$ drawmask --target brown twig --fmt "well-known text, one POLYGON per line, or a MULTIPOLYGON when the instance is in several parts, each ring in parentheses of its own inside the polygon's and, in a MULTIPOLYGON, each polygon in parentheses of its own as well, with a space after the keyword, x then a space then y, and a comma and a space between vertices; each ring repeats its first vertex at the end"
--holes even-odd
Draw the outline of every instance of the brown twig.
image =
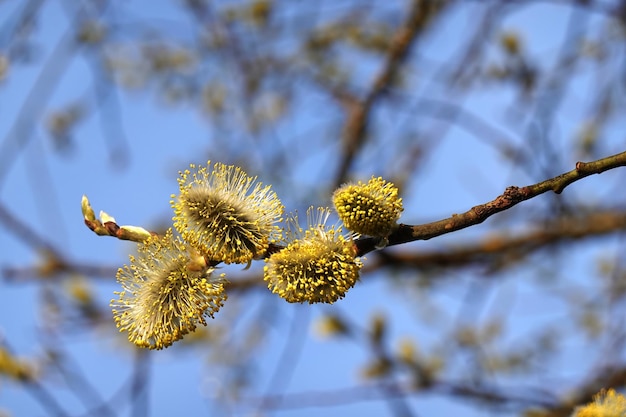
MULTIPOLYGON (((491 216, 506 210, 519 203, 550 191, 559 194, 569 185, 593 174, 599 174, 608 170, 626 165, 626 151, 618 154, 590 162, 578 162, 573 170, 544 181, 524 187, 509 186, 502 194, 492 201, 473 207, 463 214, 454 214, 446 219, 420 225, 400 224, 397 230, 389 236, 387 247, 420 240, 426 240, 482 223, 491 216)), ((527 244, 536 241, 541 247, 546 240, 553 241, 565 238, 573 238, 585 235, 585 231, 581 230, 570 223, 563 223, 551 232, 546 230, 527 236, 518 237, 518 240, 509 240, 501 242, 501 248, 494 249, 494 242, 489 243, 496 253, 511 245, 518 247, 523 243, 527 244)), ((133 231, 142 230, 141 236, 146 233, 154 234, 143 229, 130 226, 118 226, 109 215, 102 220, 96 220, 92 212, 91 216, 85 216, 85 224, 98 235, 114 236, 118 238, 135 240, 133 231)), ((624 227, 624 219, 616 213, 611 222, 601 221, 600 216, 593 222, 596 229, 601 229, 589 233, 596 234, 624 227)), ((380 238, 363 237, 355 241, 358 257, 378 249, 380 243, 380 238)), ((281 250, 282 246, 270 245, 264 257, 281 250)), ((481 256, 480 249, 474 248, 461 257, 481 256)))
POLYGON ((543 248, 576 239, 602 236, 612 232, 626 230, 626 212, 602 211, 558 219, 551 224, 520 235, 513 235, 505 233, 487 237, 479 241, 468 242, 460 246, 444 250, 422 251, 415 253, 395 253, 383 251, 373 258, 368 260, 364 272, 387 266, 417 268, 421 270, 427 270, 433 268, 451 268, 475 264, 484 265, 491 273, 512 262, 519 262, 527 255, 543 248))
MULTIPOLYGON (((603 211, 559 219, 544 227, 519 235, 504 232, 445 250, 435 250, 405 253, 378 251, 375 257, 369 257, 362 270, 363 275, 388 266, 410 268, 420 271, 425 271, 437 268, 457 268, 475 265, 485 268, 490 274, 514 262, 519 262, 523 257, 545 248, 572 240, 599 237, 614 232, 626 230, 626 211, 603 211)), ((256 272, 234 278, 228 284, 228 291, 245 291, 266 286, 262 276, 256 272)), ((541 219, 538 224, 546 224, 541 219)))
MULTIPOLYGON (((400 224, 397 230, 388 237, 388 247, 418 240, 425 240, 482 223, 488 218, 495 214, 506 210, 521 202, 550 191, 559 194, 569 185, 588 176, 626 165, 626 151, 615 155, 591 162, 577 162, 574 170, 535 184, 523 187, 510 186, 502 194, 492 201, 473 207, 465 213, 455 214, 448 218, 421 225, 400 224)), ((100 235, 114 236, 120 239, 126 239, 137 240, 126 234, 139 229, 146 233, 154 234, 143 229, 130 226, 118 226, 109 215, 102 220, 95 219, 93 215, 85 217, 85 223, 91 230, 100 235)), ((560 230, 552 231, 550 236, 547 231, 537 234, 519 238, 526 239, 525 244, 534 241, 556 240, 565 237, 574 238, 585 233, 570 224, 561 224, 560 230)), ((356 240, 357 253, 360 257, 379 248, 381 238, 364 237, 356 240)), ((614 229, 620 229, 624 227, 624 219, 617 214, 612 223, 599 221, 594 222, 596 233, 605 233, 614 229)), ((282 249, 280 245, 271 245, 265 255, 267 256, 282 249)), ((503 242, 504 247, 511 244, 519 245, 524 242, 503 242)), ((472 257, 474 253, 464 255, 472 257)))
MULTIPOLYGON (((388 237, 388 246, 401 244, 419 240, 425 240, 472 226, 483 222, 494 214, 507 210, 521 202, 535 197, 549 191, 559 194, 569 185, 592 174, 598 174, 617 167, 626 166, 626 151, 592 162, 577 162, 574 170, 535 184, 523 187, 510 186, 497 198, 487 203, 475 206, 463 214, 454 214, 449 218, 421 225, 414 225, 400 224, 397 230, 388 237)), ((362 238, 355 242, 359 257, 376 249, 380 242, 380 238, 362 238)))
MULTIPOLYGON (((446 250, 424 251, 417 253, 393 253, 382 251, 377 256, 369 258, 363 270, 364 274, 388 266, 418 268, 423 271, 432 268, 452 268, 473 265, 485 266, 491 270, 509 261, 519 261, 522 257, 551 245, 556 245, 568 240, 598 237, 614 232, 626 229, 626 212, 603 210, 577 216, 558 219, 545 227, 519 235, 514 235, 504 232, 498 235, 489 236, 482 240, 469 242, 446 250)), ((118 267, 113 265, 94 265, 87 263, 70 262, 64 259, 54 258, 39 266, 22 268, 16 267, 7 267, 0 269, 0 275, 7 281, 14 283, 28 282, 35 277, 48 277, 66 274, 76 274, 92 277, 101 277, 107 279, 114 277, 118 267)), ((251 274, 246 276, 239 276, 228 284, 229 291, 242 291, 266 285, 259 274, 251 274)), ((546 223, 538 220, 539 224, 546 223)))

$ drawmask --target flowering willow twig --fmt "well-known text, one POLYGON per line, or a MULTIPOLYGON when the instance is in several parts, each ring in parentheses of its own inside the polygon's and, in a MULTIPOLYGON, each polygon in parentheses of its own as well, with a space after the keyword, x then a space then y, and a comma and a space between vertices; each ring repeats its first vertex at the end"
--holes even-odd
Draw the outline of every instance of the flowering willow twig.
MULTIPOLYGON (((550 179, 531 185, 523 187, 510 186, 497 198, 487 203, 475 206, 463 214, 454 214, 448 218, 426 224, 416 225, 399 224, 398 228, 387 237, 388 241, 387 246, 402 244, 418 240, 425 240, 472 226, 483 222, 494 214, 504 211, 523 201, 533 198, 549 191, 559 194, 569 185, 592 174, 599 174, 608 170, 626 165, 626 151, 605 158, 590 162, 577 162, 575 169, 550 179)), ((359 257, 376 249, 379 244, 380 238, 367 237, 355 241, 359 257)))
POLYGON ((442 250, 431 250, 415 252, 380 252, 377 257, 368 258, 368 262, 362 271, 364 273, 387 266, 414 268, 425 270, 437 268, 457 268, 461 266, 478 265, 484 266, 489 273, 494 272, 511 263, 517 263, 532 253, 571 240, 602 236, 607 234, 626 230, 626 212, 607 210, 602 210, 597 212, 559 218, 552 220, 549 224, 545 224, 546 220, 538 220, 539 227, 517 234, 512 234, 505 231, 476 240, 442 250))
POLYGON ((87 197, 84 194, 81 201, 81 206, 85 224, 91 230, 99 236, 111 236, 123 240, 129 240, 137 242, 142 242, 151 236, 156 235, 156 233, 148 231, 142 227, 126 225, 122 226, 118 225, 113 217, 101 210, 99 219, 97 219, 87 197))
MULTIPOLYGON (((590 162, 577 162, 574 170, 535 184, 523 187, 510 186, 502 194, 492 201, 473 207, 465 213, 455 214, 448 218, 426 224, 418 225, 399 224, 397 229, 392 232, 387 238, 388 246, 401 244, 419 240, 425 240, 472 226, 483 222, 494 214, 504 211, 523 201, 533 198, 549 191, 559 194, 569 185, 588 176, 626 165, 626 151, 618 154, 590 162)), ((121 239, 141 241, 147 236, 156 234, 139 227, 131 226, 119 226, 112 217, 101 211, 100 220, 96 219, 88 200, 84 195, 82 202, 83 213, 86 225, 97 234, 111 236, 121 239)), ((379 248, 381 237, 363 237, 356 240, 357 256, 361 256, 379 248)), ((283 249, 282 245, 271 243, 263 257, 268 256, 283 249)))

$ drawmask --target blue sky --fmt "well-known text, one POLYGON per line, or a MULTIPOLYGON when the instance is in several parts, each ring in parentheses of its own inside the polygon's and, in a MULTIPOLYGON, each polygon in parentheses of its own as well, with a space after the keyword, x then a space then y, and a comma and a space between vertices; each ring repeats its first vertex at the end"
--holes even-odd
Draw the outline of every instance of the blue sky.
MULTIPOLYGON (((171 218, 170 195, 177 192, 176 175, 189 164, 227 158, 233 148, 263 155, 263 151, 249 147, 249 142, 234 136, 228 150, 210 139, 216 134, 228 135, 191 107, 165 104, 151 93, 116 91, 125 139, 113 155, 102 127, 107 120, 106 110, 92 113, 76 130, 71 148, 59 153, 39 122, 27 121, 26 145, 0 171, 0 201, 20 220, 76 261, 121 267, 134 245, 93 235, 82 223, 80 205, 81 195, 87 194, 96 212, 103 209, 120 223, 155 227, 171 218)), ((252 361, 261 388, 268 385, 282 360, 286 334, 306 339, 290 381, 283 381, 289 392, 321 391, 351 387, 361 383, 357 372, 366 362, 369 354, 352 342, 319 339, 310 328, 321 314, 338 311, 365 327, 375 312, 385 313, 391 323, 390 338, 392 346, 405 337, 415 338, 427 354, 444 344, 481 281, 465 272, 448 278, 434 293, 432 301, 418 298, 418 289, 405 288, 402 280, 394 284, 376 274, 365 277, 344 300, 332 306, 290 305, 255 291, 245 295, 234 294, 214 321, 219 327, 236 317, 240 330, 254 325, 260 312, 282 318, 261 329, 266 337, 258 349, 264 353, 252 361), (431 315, 433 328, 423 327, 423 317, 431 315)), ((496 197, 508 185, 522 185, 540 180, 513 169, 490 147, 481 143, 469 132, 457 127, 448 131, 422 169, 425 174, 410 182, 405 194, 404 223, 414 223, 440 219, 496 197)), ((206 349, 173 348, 150 353, 149 416, 167 416, 185 412, 192 415, 252 415, 254 407, 219 408, 212 398, 220 389, 223 374, 206 349)), ((112 319, 93 330, 63 328, 56 337, 105 400, 127 394, 134 352, 116 332, 112 319)), ((568 309, 549 290, 539 296, 536 272, 517 267, 500 283, 476 293, 484 297, 485 305, 460 320, 482 320, 491 312, 506 311, 517 340, 544 321, 553 322, 567 317, 568 309)), ((39 357, 48 313, 40 309, 44 288, 65 285, 62 281, 42 283, 0 283, 0 336, 22 355, 39 357)), ((11 138, 11 128, 54 45, 62 38, 69 22, 61 2, 50 2, 43 6, 35 39, 39 40, 33 65, 16 65, 0 86, 0 136, 3 144, 11 138)), ((565 20, 562 7, 539 3, 511 16, 507 22, 530 45, 543 45, 532 53, 543 58, 557 48, 565 20)), ((88 63, 79 53, 63 71, 49 100, 41 104, 47 109, 84 99, 93 104, 92 73, 88 63)), ((456 55, 461 28, 471 28, 470 8, 460 8, 449 21, 451 35, 444 31, 418 45, 418 54, 436 65, 424 70, 426 80, 435 80, 432 70, 456 55)), ((520 141, 520 135, 510 129, 510 116, 501 104, 515 102, 513 90, 495 93, 487 86, 483 93, 462 99, 461 105, 492 117, 489 121, 520 141)), ((277 126, 276 139, 288 141, 291 135, 303 136, 297 150, 306 152, 328 128, 322 123, 333 114, 320 99, 319 112, 277 126)), ((331 415, 392 416, 385 401, 361 401, 327 408, 308 408, 277 411, 274 415, 315 416, 322 411, 331 415)), ((280 196, 299 205, 334 149, 330 147, 304 163, 280 191, 288 192, 290 185, 298 197, 280 196)), ((170 2, 157 4, 135 1, 123 5, 126 14, 119 20, 130 27, 134 19, 159 25, 179 20, 170 2)), ((19 386, 4 380, 0 386, 0 409, 15 415, 43 416, 47 413, 19 386)), ((585 288, 587 276, 595 272, 590 257, 620 249, 607 239, 602 246, 580 245, 569 258, 572 284, 585 288)), ((40 263, 39 255, 9 232, 1 231, 0 267, 24 267, 40 263)), ((420 415, 475 415, 465 403, 430 394, 407 398, 420 415)), ((604 189, 612 189, 624 174, 615 170, 574 185, 562 197, 602 201, 604 189)), ((585 372, 586 342, 573 340, 575 345, 547 377, 561 382, 570 374, 585 372)), ((406 249, 452 246, 482 235, 493 224, 491 219, 486 224, 435 240, 408 244, 406 249)), ((385 174, 367 171, 370 165, 393 172, 393 167, 376 163, 388 151, 383 142, 376 142, 355 167, 355 175, 385 174)), ((574 100, 559 117, 562 142, 566 144, 586 110, 574 100)), ((119 286, 113 277, 98 280, 93 288, 100 305, 106 306, 119 286)), ((87 407, 67 389, 53 390, 62 404, 76 416, 84 413, 87 407)), ((416 93, 415 109, 399 116, 403 124, 428 123, 428 116, 420 113, 420 96, 416 93)), ((419 84, 430 98, 441 99, 447 93, 434 81, 419 84)), ((602 145, 608 150, 623 151, 617 127, 602 145)), ((17 1, 0 3, 0 21, 5 20, 21 6, 17 1)), ((573 168, 577 155, 565 153, 555 168, 558 173, 573 168)), ((593 80, 581 78, 574 90, 582 103, 593 80)), ((190 36, 188 26, 184 23, 170 25, 173 36, 190 36)), ((121 401, 121 415, 132 415, 127 401, 121 401)), ((51 374, 52 385, 64 385, 62 376, 51 374)), ((236 267, 228 266, 226 273, 243 274, 236 267)), ((396 115, 380 114, 394 124, 396 115)), ((257 168, 262 173, 266 162, 259 160, 257 168)), ((322 138, 321 143, 333 143, 332 138, 322 138)))

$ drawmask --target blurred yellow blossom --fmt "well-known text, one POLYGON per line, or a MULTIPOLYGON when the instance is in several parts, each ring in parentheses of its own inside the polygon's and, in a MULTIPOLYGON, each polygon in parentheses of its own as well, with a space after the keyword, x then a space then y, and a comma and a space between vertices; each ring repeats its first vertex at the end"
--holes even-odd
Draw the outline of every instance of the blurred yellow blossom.
POLYGON ((622 394, 616 393, 614 389, 610 389, 606 391, 604 390, 594 396, 594 401, 584 406, 577 408, 572 415, 572 417, 622 417, 626 416, 626 399, 622 394))

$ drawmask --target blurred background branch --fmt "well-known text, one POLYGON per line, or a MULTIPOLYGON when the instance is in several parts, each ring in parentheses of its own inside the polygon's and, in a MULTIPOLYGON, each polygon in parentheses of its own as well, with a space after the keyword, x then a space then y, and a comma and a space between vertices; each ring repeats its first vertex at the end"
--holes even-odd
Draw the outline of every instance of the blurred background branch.
POLYGON ((482 1, 438 0, 289 2, 281 0, 136 2, 33 0, 0 3, 0 267, 1 275, 0 329, 8 372, 0 373, 0 415, 172 415, 184 410, 194 415, 285 414, 300 416, 334 414, 413 416, 438 415, 566 416, 603 388, 626 389, 625 257, 626 198, 623 167, 624 61, 626 54, 626 2, 619 0, 557 1, 482 1), (127 223, 159 232, 171 225, 170 195, 175 192, 178 171, 209 160, 237 165, 274 188, 289 211, 305 212, 309 205, 327 206, 336 185, 379 175, 399 186, 404 202, 403 227, 384 250, 373 250, 377 242, 363 238, 364 266, 360 282, 335 305, 289 305, 266 291, 261 261, 245 271, 234 265, 219 265, 229 280, 229 300, 214 320, 161 353, 139 351, 117 334, 108 303, 119 288, 114 275, 136 249, 136 243, 100 238, 85 228, 77 202, 83 193, 127 223), (503 192, 511 184, 536 184, 503 192))

